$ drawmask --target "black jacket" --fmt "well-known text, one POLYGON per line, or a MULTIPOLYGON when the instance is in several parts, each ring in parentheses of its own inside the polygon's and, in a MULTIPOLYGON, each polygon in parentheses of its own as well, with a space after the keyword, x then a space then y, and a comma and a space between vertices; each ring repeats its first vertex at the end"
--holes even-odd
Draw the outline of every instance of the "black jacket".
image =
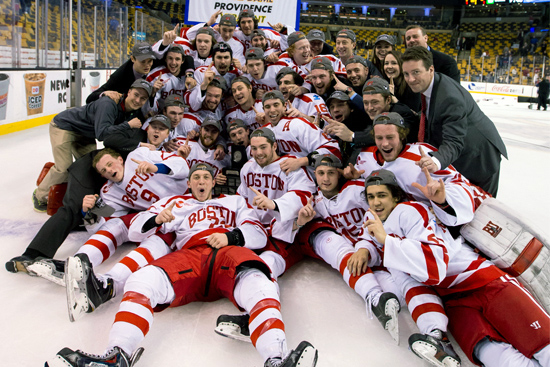
POLYGON ((432 53, 434 66, 435 71, 446 75, 453 79, 459 83, 460 83, 460 74, 458 70, 457 64, 454 58, 444 53, 437 51, 430 47, 430 52, 432 53))

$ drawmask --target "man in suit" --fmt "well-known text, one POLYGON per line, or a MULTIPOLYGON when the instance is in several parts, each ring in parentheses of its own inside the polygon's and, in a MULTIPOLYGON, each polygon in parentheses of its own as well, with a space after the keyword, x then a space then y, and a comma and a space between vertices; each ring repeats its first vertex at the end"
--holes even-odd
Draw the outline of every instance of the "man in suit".
POLYGON ((446 75, 460 83, 460 73, 459 73, 456 61, 450 56, 444 53, 435 50, 428 45, 428 37, 424 28, 418 25, 411 25, 406 28, 405 39, 406 47, 409 48, 416 46, 421 46, 429 50, 432 54, 435 71, 446 75))
POLYGON ((494 124, 480 109, 469 93, 462 87, 446 75, 434 71, 432 54, 424 47, 417 46, 407 49, 403 55, 403 71, 406 82, 414 92, 422 94, 422 111, 418 137, 418 141, 428 143, 439 149, 430 156, 424 156, 418 163, 422 168, 426 166, 431 173, 451 164, 473 183, 492 195, 497 196, 501 156, 507 157, 506 148, 494 124))

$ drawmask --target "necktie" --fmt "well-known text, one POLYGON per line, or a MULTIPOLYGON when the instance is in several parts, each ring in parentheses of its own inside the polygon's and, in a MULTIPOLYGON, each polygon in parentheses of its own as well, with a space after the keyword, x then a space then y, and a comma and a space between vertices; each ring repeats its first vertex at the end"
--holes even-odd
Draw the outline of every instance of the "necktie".
POLYGON ((418 136, 418 142, 424 142, 426 123, 426 100, 425 96, 421 93, 421 114, 419 127, 418 136))

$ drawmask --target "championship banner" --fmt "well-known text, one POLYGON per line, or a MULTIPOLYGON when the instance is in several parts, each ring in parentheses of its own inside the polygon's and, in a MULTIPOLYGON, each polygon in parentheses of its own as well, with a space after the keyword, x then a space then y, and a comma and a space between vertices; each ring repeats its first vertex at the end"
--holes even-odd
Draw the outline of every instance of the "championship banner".
POLYGON ((301 5, 301 0, 187 0, 185 10, 185 24, 194 24, 207 22, 211 16, 217 11, 222 10, 222 15, 227 14, 233 14, 237 18, 241 10, 248 8, 253 11, 259 22, 259 27, 270 28, 268 22, 272 24, 280 23, 298 30, 301 5))

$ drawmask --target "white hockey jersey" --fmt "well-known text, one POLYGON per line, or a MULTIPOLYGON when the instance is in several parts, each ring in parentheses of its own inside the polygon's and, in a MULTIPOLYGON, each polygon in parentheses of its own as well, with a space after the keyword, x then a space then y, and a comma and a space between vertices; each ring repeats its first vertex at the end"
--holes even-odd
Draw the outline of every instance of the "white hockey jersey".
POLYGON ((309 75, 312 69, 311 67, 312 63, 316 58, 323 57, 327 58, 330 61, 335 73, 336 74, 347 78, 347 75, 345 66, 343 62, 337 57, 333 55, 318 55, 313 58, 310 62, 299 67, 305 73, 309 75))
MULTIPOLYGON (((250 36, 246 36, 238 27, 234 32, 233 36, 239 40, 245 47, 245 51, 252 47, 250 36)), ((280 33, 271 29, 263 28, 261 29, 265 32, 265 36, 268 40, 272 39, 281 42, 281 37, 282 38, 280 33)), ((285 39, 281 45, 283 50, 287 48, 288 44, 285 39), (286 43, 286 48, 285 46, 286 43)))
MULTIPOLYGON (((195 68, 194 77, 197 82, 197 85, 200 86, 204 80, 204 74, 207 70, 209 66, 216 76, 221 74, 217 70, 212 64, 203 66, 195 68)), ((223 76, 229 87, 233 79, 242 74, 239 69, 233 68, 227 72, 223 76)))
POLYGON ((270 64, 266 66, 264 74, 261 79, 255 79, 249 74, 244 74, 245 77, 249 79, 254 89, 261 89, 267 91, 273 90, 277 90, 278 86, 276 80, 277 73, 284 67, 285 67, 284 63, 276 63, 274 64, 270 64))
MULTIPOLYGON (((226 126, 229 126, 230 122, 235 119, 241 119, 249 128, 251 132, 256 129, 261 127, 260 123, 256 121, 256 113, 253 108, 252 108, 247 111, 243 110, 239 104, 227 110, 224 119, 226 126)), ((254 108, 259 112, 263 112, 263 106, 261 100, 256 100, 254 104, 254 108)))
MULTIPOLYGON (((212 148, 205 148, 200 142, 200 140, 190 140, 187 144, 191 147, 191 151, 189 155, 186 159, 190 167, 197 163, 201 162, 205 162, 211 165, 215 168, 215 176, 224 168, 229 167, 231 158, 230 155, 225 155, 224 159, 220 160, 213 159, 217 146, 215 143, 212 148)), ((185 145, 186 137, 179 137, 175 139, 179 145, 185 145)))
POLYGON ((292 106, 308 116, 315 116, 319 115, 322 117, 332 118, 323 98, 318 95, 314 93, 307 93, 300 96, 296 96, 292 101, 292 106))
MULTIPOLYGON (((224 42, 228 44, 231 48, 233 57, 238 59, 243 66, 245 64, 244 47, 243 43, 239 41, 236 37, 232 37, 232 38, 226 41, 222 38, 220 34, 213 28, 211 28, 214 33, 217 42, 224 42)), ((196 38, 196 34, 198 30, 204 27, 207 23, 200 23, 184 31, 182 37, 186 38, 189 40, 193 40, 196 38)))
MULTIPOLYGON (((182 46, 184 50, 185 55, 191 56, 194 60, 194 64, 195 68, 206 65, 210 65, 212 62, 212 57, 210 56, 204 59, 200 57, 198 53, 194 48, 189 40, 177 36, 173 44, 177 44, 182 46)), ((162 59, 165 54, 169 48, 169 46, 165 47, 161 52, 160 47, 162 44, 162 39, 155 43, 152 47, 153 52, 158 59, 162 59)))
POLYGON ((432 206, 437 217, 445 224, 449 226, 455 226, 467 223, 472 220, 474 211, 489 195, 477 187, 473 185, 452 166, 431 174, 434 180, 442 179, 445 185, 446 199, 449 205, 454 209, 456 216, 448 214, 436 204, 427 200, 420 190, 412 186, 413 181, 425 186, 427 183, 425 175, 415 163, 421 158, 420 147, 427 153, 437 150, 430 145, 423 143, 406 144, 396 160, 389 162, 384 161, 376 146, 364 148, 358 156, 355 166, 356 170, 366 170, 362 175, 365 179, 373 170, 386 169, 394 173, 401 188, 415 200, 432 206))
POLYGON ((292 230, 293 220, 297 218, 299 210, 304 206, 315 191, 315 184, 305 168, 291 172, 287 175, 280 169, 280 163, 293 156, 283 156, 263 168, 253 159, 249 160, 242 168, 240 172, 241 182, 237 192, 247 200, 248 204, 252 206, 253 200, 256 195, 250 188, 256 189, 270 199, 274 200, 279 210, 261 210, 253 207, 262 224, 269 229, 270 236, 288 242, 293 242, 292 230))
POLYGON ((185 81, 185 74, 181 77, 177 77, 170 73, 169 69, 164 66, 160 66, 151 71, 145 79, 152 84, 158 77, 164 83, 163 87, 157 91, 154 100, 153 110, 158 113, 164 108, 164 101, 170 94, 176 94, 183 97, 186 90, 185 81))
POLYGON ((210 234, 230 231, 239 227, 245 240, 244 248, 259 249, 265 247, 267 239, 265 230, 257 218, 253 210, 249 207, 244 199, 237 195, 226 196, 222 195, 203 202, 197 200, 190 194, 180 196, 173 196, 164 198, 153 205, 147 211, 139 213, 132 221, 129 231, 129 237, 131 241, 140 242, 157 232, 165 233, 174 232, 176 236, 175 245, 178 250, 192 245, 200 240, 206 239, 210 234), (172 210, 175 220, 161 225, 143 233, 142 228, 149 219, 157 215, 164 209, 172 204, 172 201, 176 203, 172 210))
POLYGON ((222 102, 219 104, 214 111, 211 111, 203 108, 203 103, 206 97, 207 96, 203 96, 200 88, 200 84, 197 84, 195 87, 189 90, 184 94, 184 98, 185 102, 189 107, 189 112, 195 113, 197 115, 203 120, 207 117, 211 117, 217 120, 222 121, 224 114, 224 110, 222 102))
POLYGON ((360 179, 356 180, 349 180, 343 185, 338 194, 329 199, 324 196, 320 189, 317 189, 317 193, 314 204, 314 208, 319 216, 334 226, 338 233, 348 240, 351 244, 355 244, 358 240, 359 235, 362 233, 362 227, 365 214, 369 208, 365 198, 364 189, 364 181, 360 179))
POLYGON ((187 162, 176 154, 159 151, 152 151, 145 147, 141 147, 131 152, 126 159, 124 166, 124 176, 122 181, 118 183, 108 181, 101 189, 100 194, 105 203, 116 209, 114 216, 120 216, 126 214, 130 211, 138 211, 145 210, 152 204, 161 198, 178 194, 184 194, 187 190, 187 180, 190 167, 187 162), (156 164, 164 164, 172 171, 168 174, 153 173, 145 174, 140 174, 136 173, 137 163, 133 162, 131 158, 141 161, 147 161, 156 164))

